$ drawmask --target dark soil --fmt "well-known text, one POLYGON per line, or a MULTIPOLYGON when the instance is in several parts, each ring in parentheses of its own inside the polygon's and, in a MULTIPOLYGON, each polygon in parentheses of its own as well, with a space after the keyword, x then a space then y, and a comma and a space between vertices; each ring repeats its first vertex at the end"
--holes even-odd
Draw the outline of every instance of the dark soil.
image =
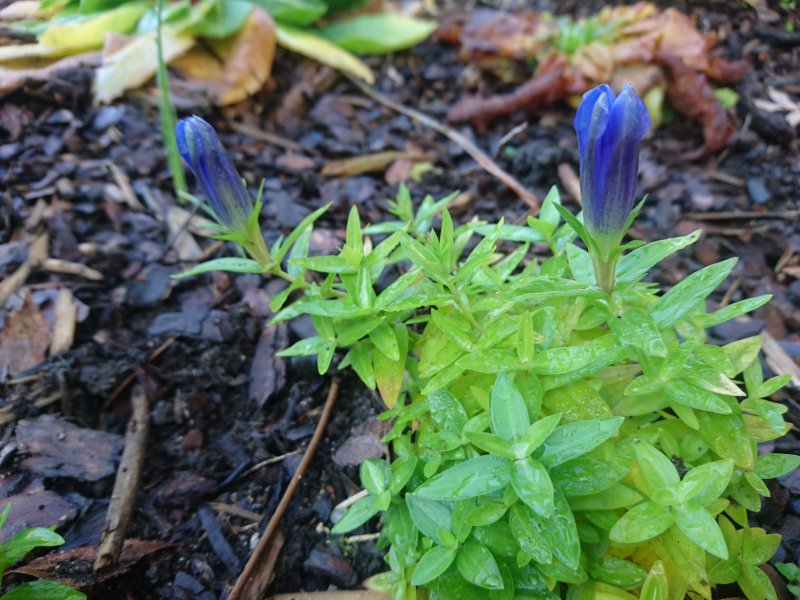
MULTIPOLYGON (((152 90, 138 92, 112 106, 92 107, 89 72, 79 71, 69 77, 25 88, 0 99, 0 271, 7 278, 21 266, 36 232, 49 233, 48 256, 86 265, 103 275, 98 281, 37 266, 0 310, 0 326, 6 327, 21 306, 52 322, 58 289, 70 289, 78 309, 78 326, 71 348, 12 375, 1 373, 0 498, 54 491, 43 511, 71 515, 60 528, 69 549, 97 543, 115 476, 92 480, 61 465, 46 473, 33 471, 16 439, 17 422, 50 413, 78 426, 123 435, 130 412, 131 385, 142 384, 152 402, 149 448, 129 538, 170 542, 170 546, 144 556, 131 569, 89 590, 94 598, 218 599, 236 578, 280 499, 317 422, 331 378, 317 375, 315 361, 275 359, 274 352, 311 331, 304 320, 265 334, 268 301, 282 286, 250 276, 212 275, 176 282, 169 277, 183 268, 164 215, 174 207, 152 90), (286 455, 284 459, 249 471, 263 460, 286 455), (221 504, 249 511, 235 516, 221 504)), ((768 292, 775 298, 749 320, 715 329, 719 343, 767 330, 796 364, 800 364, 800 225, 780 213, 798 210, 800 195, 800 141, 781 114, 763 113, 751 102, 773 88, 800 97, 800 39, 786 33, 785 24, 800 21, 777 3, 769 3, 779 20, 771 21, 743 2, 707 1, 674 5, 697 16, 700 28, 718 30, 727 54, 750 59, 753 69, 736 88, 742 98, 732 115, 738 130, 727 151, 691 165, 674 158, 700 144, 699 127, 675 118, 642 145, 640 190, 650 197, 633 233, 645 241, 704 229, 701 241, 667 262, 653 277, 667 287, 704 265, 736 255, 741 261, 714 299, 732 301, 768 292)), ((317 251, 330 251, 341 243, 347 213, 354 204, 369 223, 382 220, 397 189, 380 174, 328 179, 319 173, 327 161, 381 150, 415 148, 437 155, 435 168, 409 184, 415 199, 462 190, 454 217, 523 220, 528 207, 473 162, 457 145, 362 96, 352 84, 326 69, 279 50, 269 88, 240 105, 219 112, 182 104, 181 114, 200 110, 216 127, 251 187, 266 178, 263 223, 269 243, 323 203, 333 203, 312 241, 317 251), (291 142, 282 146, 265 142, 253 131, 274 133, 291 142)), ((332 508, 359 490, 356 461, 375 453, 381 402, 355 379, 345 376, 335 411, 314 461, 280 526, 285 538, 271 592, 353 587, 385 567, 371 540, 347 543, 328 534, 332 508)), ((539 115, 515 115, 484 130, 459 127, 541 199, 551 186, 563 184, 556 172, 562 163, 578 169, 571 108, 558 105, 539 115), (529 126, 499 149, 501 137, 525 120, 529 126)), ((501 85, 463 65, 454 48, 431 41, 403 54, 369 61, 377 73, 377 88, 394 99, 441 119, 464 90, 490 92, 501 85)), ((796 562, 800 556, 800 475, 777 482, 758 520, 786 537, 775 560, 796 562)), ((777 396, 787 404, 796 431, 773 445, 782 452, 797 452, 800 392, 791 386, 777 396)), ((590 12, 603 2, 525 2, 527 8, 590 12)), ((81 578, 86 562, 63 563, 57 576, 81 578)), ((232 247, 211 248, 211 256, 231 255, 232 247)), ((212 242, 196 237, 204 250, 212 242)))

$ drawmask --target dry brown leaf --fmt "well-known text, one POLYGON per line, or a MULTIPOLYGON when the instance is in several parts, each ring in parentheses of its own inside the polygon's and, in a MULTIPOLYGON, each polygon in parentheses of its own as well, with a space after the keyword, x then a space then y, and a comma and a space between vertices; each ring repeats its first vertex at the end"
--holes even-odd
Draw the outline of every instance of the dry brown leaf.
POLYGON ((22 307, 11 315, 0 335, 0 372, 6 372, 13 375, 37 365, 44 359, 46 351, 50 343, 49 326, 43 314, 31 299, 30 292, 26 289, 24 293, 22 307))
MULTIPOLYGON (((5 94, 28 83, 39 82, 45 82, 53 79, 55 75, 67 71, 71 71, 82 67, 99 65, 100 61, 100 52, 90 52, 62 58, 53 62, 39 58, 32 58, 13 61, 12 66, 0 66, 0 94, 5 94)), ((18 49, 23 46, 14 46, 18 49)))
POLYGON ((406 159, 414 162, 425 161, 432 161, 436 159, 436 155, 405 151, 394 151, 390 150, 337 160, 330 161, 322 168, 322 174, 328 176, 354 176, 374 172, 382 172, 393 162, 400 159, 406 159))
POLYGON ((82 547, 64 552, 54 552, 34 560, 23 566, 8 572, 10 573, 27 575, 38 578, 51 580, 60 582, 80 590, 87 590, 98 584, 124 574, 149 555, 168 547, 175 546, 169 542, 129 539, 124 542, 119 565, 111 569, 93 573, 92 567, 97 555, 97 547, 82 547), (65 572, 78 575, 80 579, 63 576, 65 572), (58 568, 64 563, 70 564, 69 569, 62 569, 58 568))
MULTIPOLYGON (((103 64, 95 72, 94 90, 95 100, 99 103, 107 103, 123 95, 125 91, 139 87, 155 76, 157 68, 157 51, 155 33, 136 37, 122 48, 117 48, 121 36, 106 36, 106 46, 113 44, 116 49, 113 53, 104 47, 103 56, 103 64)), ((168 27, 163 27, 162 32, 163 59, 168 63, 187 51, 196 43, 191 36, 177 34, 168 27)))
POLYGON ((236 103, 257 92, 269 80, 276 47, 275 24, 271 16, 262 9, 256 7, 250 14, 243 28, 234 36, 226 40, 214 41, 208 40, 212 52, 204 48, 197 47, 174 61, 170 64, 189 79, 188 84, 193 86, 204 87, 214 95, 216 105, 226 105, 236 103))

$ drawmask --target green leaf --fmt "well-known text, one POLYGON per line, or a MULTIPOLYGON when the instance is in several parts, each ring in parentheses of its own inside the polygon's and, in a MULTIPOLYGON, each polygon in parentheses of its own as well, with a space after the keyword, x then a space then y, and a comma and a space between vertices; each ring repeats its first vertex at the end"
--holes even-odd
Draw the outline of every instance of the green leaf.
POLYGON ((645 485, 645 493, 657 502, 661 502, 659 496, 668 495, 673 495, 677 490, 680 480, 678 472, 670 459, 654 447, 646 442, 637 440, 634 447, 637 462, 640 474, 645 485))
POLYGON ((627 560, 612 557, 604 559, 598 563, 590 564, 589 573, 594 579, 616 586, 624 588, 630 588, 638 586, 644 581, 647 575, 646 571, 637 565, 627 560))
POLYGON ((428 396, 428 405, 431 415, 439 430, 450 432, 456 435, 460 436, 468 419, 467 414, 460 402, 446 389, 440 389, 428 396))
POLYGON ((514 444, 510 441, 493 434, 485 432, 476 432, 468 431, 463 434, 467 441, 485 452, 511 460, 515 460, 519 457, 516 448, 519 444, 514 444))
POLYGON ((496 522, 506 514, 507 508, 503 502, 490 501, 475 508, 467 515, 466 520, 467 525, 474 527, 485 526, 496 522))
POLYGON ((7 567, 19 561, 32 550, 38 547, 49 547, 63 545, 64 539, 54 530, 38 527, 21 530, 5 542, 0 547, 0 573, 7 567))
POLYGON ((128 33, 132 31, 149 6, 143 2, 129 2, 106 11, 72 18, 59 22, 55 21, 48 25, 38 38, 38 42, 43 46, 71 49, 75 51, 102 47, 105 35, 109 33, 128 33))
POLYGON ((453 466, 425 482, 415 490, 415 495, 425 499, 454 501, 475 497, 501 490, 509 484, 511 464, 508 460, 490 455, 484 455, 464 461, 453 466))
POLYGON ((626 513, 618 520, 609 533, 610 540, 618 543, 631 544, 639 543, 657 537, 672 525, 674 518, 671 508, 648 500, 640 503, 626 513))
POLYGON ((521 393, 506 373, 500 373, 497 377, 491 391, 490 410, 490 420, 492 431, 497 435, 506 439, 512 439, 522 435, 526 432, 531 423, 526 404, 521 393))
POLYGON ((576 524, 570 505, 561 493, 557 489, 554 493, 555 508, 552 515, 546 519, 533 512, 529 514, 537 524, 540 532, 548 544, 553 555, 569 569, 577 569, 580 563, 581 547, 576 524))
POLYGON ((620 343, 613 335, 607 335, 594 340, 588 344, 577 346, 570 346, 548 349, 535 355, 531 364, 532 369, 535 373, 545 375, 556 375, 569 373, 580 369, 588 365, 598 362, 603 363, 616 361, 619 353, 620 343))
POLYGON ((740 415, 714 415, 698 411, 697 416, 700 427, 698 432, 702 438, 720 458, 733 460, 735 465, 746 470, 753 470, 755 466, 755 445, 748 433, 744 423, 740 415))
POLYGON ((706 506, 721 496, 730 481, 733 474, 733 463, 729 461, 714 461, 694 468, 687 472, 682 481, 680 494, 684 502, 689 501, 700 506, 706 506))
POLYGON ((433 580, 446 571, 455 559, 458 551, 457 547, 448 547, 437 545, 428 550, 419 560, 413 572, 410 580, 411 584, 419 586, 424 585, 433 580))
POLYGON ((466 369, 476 371, 480 373, 497 373, 514 370, 519 370, 521 366, 520 362, 517 357, 516 353, 508 350, 494 349, 487 349, 467 354, 461 358, 456 362, 456 366, 462 369, 466 369))
POLYGON ((386 356, 390 361, 398 361, 400 357, 399 354, 399 348, 396 335, 390 325, 385 321, 381 321, 378 326, 369 333, 369 337, 375 348, 386 356))
POLYGON ((767 600, 778 600, 777 595, 767 574, 755 565, 742 565, 742 576, 737 581, 745 594, 749 598, 763 598, 767 600))
POLYGON ((368 490, 371 495, 377 496, 383 493, 386 489, 389 483, 391 476, 391 470, 387 462, 381 459, 373 458, 368 458, 360 465, 360 477, 362 485, 368 490))
POLYGON ((205 13, 203 17, 190 25, 184 30, 197 36, 219 39, 231 36, 238 32, 244 25, 253 8, 249 0, 228 0, 215 5, 205 13))
POLYGON ((542 464, 528 457, 514 462, 511 472, 511 484, 518 497, 539 515, 546 518, 550 516, 555 509, 553 484, 547 471, 542 464))
POLYGON ((680 404, 701 410, 721 414, 729 414, 733 411, 723 400, 713 393, 698 387, 682 380, 677 379, 668 382, 663 387, 666 394, 671 402, 680 404))
POLYGON ((730 304, 706 316, 703 321, 703 327, 710 328, 739 317, 753 311, 767 303, 771 300, 772 296, 770 293, 730 304))
POLYGON ((503 589, 503 581, 496 561, 489 549, 476 541, 468 541, 459 550, 456 560, 456 564, 460 574, 469 582, 484 589, 503 589))
POLYGON ((376 504, 376 498, 372 496, 368 496, 353 504, 331 530, 331 533, 337 535, 347 533, 359 527, 365 523, 379 512, 379 508, 376 504))
POLYGON ((351 350, 349 354, 351 363, 353 368, 360 378, 369 389, 374 390, 376 386, 375 374, 369 345, 365 343, 357 343, 351 350))
POLYGON ((277 353, 278 357, 303 356, 307 356, 317 354, 330 345, 330 342, 319 336, 314 336, 308 338, 302 339, 291 346, 277 353))
POLYGON ((601 492, 589 496, 571 497, 570 504, 575 510, 586 511, 608 511, 631 506, 640 502, 643 497, 639 492, 632 488, 621 483, 617 483, 610 488, 601 492))
POLYGON ((661 333, 652 318, 644 312, 634 308, 628 307, 624 311, 620 318, 611 318, 608 322, 611 329, 622 342, 640 349, 648 356, 667 357, 667 348, 663 340, 661 333))
POLYGON ((691 274, 677 284, 657 300, 651 312, 651 316, 660 329, 665 329, 673 325, 700 302, 709 296, 716 288, 729 274, 737 262, 736 257, 711 265, 691 274))
POLYGON ((418 19, 398 13, 385 12, 380 14, 362 15, 349 19, 337 21, 318 31, 321 36, 339 46, 357 54, 373 55, 394 52, 412 47, 426 39, 437 27, 436 21, 418 19))
POLYGON ((539 563, 549 563, 552 559, 552 552, 539 527, 538 523, 532 516, 532 511, 526 506, 522 504, 516 504, 509 509, 509 524, 513 535, 523 552, 539 563))
POLYGON ((264 267, 256 261, 251 259, 231 257, 226 257, 204 262, 186 271, 172 276, 175 279, 179 279, 196 276, 204 273, 222 271, 240 273, 250 273, 259 274, 264 272, 264 267))
POLYGON ((442 503, 417 496, 413 494, 406 494, 405 499, 407 505, 413 522, 417 529, 438 544, 442 543, 439 536, 439 531, 443 529, 449 531, 451 528, 451 511, 442 503))
POLYGON ((775 453, 760 455, 756 458, 755 467, 755 474, 764 479, 771 479, 783 476, 797 468, 800 467, 800 456, 775 453))
POLYGON ((283 47, 333 68, 352 75, 371 85, 374 81, 374 76, 370 68, 357 57, 323 38, 315 34, 288 26, 279 24, 275 27, 278 43, 283 47))
POLYGON ((321 18, 327 11, 327 6, 325 2, 321 0, 248 0, 255 4, 260 6, 274 18, 278 22, 301 27, 304 27, 312 24, 321 18))
POLYGON ((687 538, 714 556, 724 560, 728 559, 728 551, 720 528, 709 512, 703 507, 690 503, 675 507, 675 521, 677 525, 687 538))
POLYGON ((582 456, 568 461, 553 468, 550 473, 554 486, 562 492, 567 497, 592 495, 608 489, 621 480, 627 473, 628 467, 618 463, 600 460, 586 456, 582 456))
POLYGON ((636 282, 647 274, 651 268, 668 256, 694 243, 700 236, 702 230, 697 230, 689 235, 652 242, 641 247, 622 257, 617 264, 616 273, 616 279, 618 283, 629 283, 636 282))
POLYGON ((59 582, 39 580, 38 581, 24 582, 2 596, 2 600, 86 600, 86 595, 79 591, 59 582))
POLYGON ((293 247, 295 243, 305 230, 309 229, 318 218, 327 211, 331 204, 327 203, 302 219, 300 223, 293 229, 279 249, 275 252, 273 257, 276 263, 280 263, 288 250, 293 247))
POLYGON ((651 567, 640 593, 640 600, 668 600, 669 596, 669 588, 667 575, 664 565, 660 560, 656 560, 651 567))
POLYGON ((546 467, 551 468, 589 452, 613 436, 624 422, 624 417, 611 417, 584 421, 577 421, 557 427, 544 443, 544 450, 540 460, 546 467))
POLYGON ((519 440, 523 444, 522 455, 515 456, 515 458, 523 458, 529 455, 537 449, 551 434, 562 418, 560 412, 540 419, 528 427, 519 440))

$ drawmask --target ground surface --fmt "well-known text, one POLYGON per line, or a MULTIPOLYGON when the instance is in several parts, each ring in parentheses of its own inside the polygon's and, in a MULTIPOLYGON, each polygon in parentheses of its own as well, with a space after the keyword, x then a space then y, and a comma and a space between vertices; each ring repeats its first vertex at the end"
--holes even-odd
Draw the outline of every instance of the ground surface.
MULTIPOLYGON (((144 476, 129 537, 168 542, 167 548, 141 550, 142 561, 93 589, 96 598, 216 598, 234 581, 280 498, 317 421, 331 379, 317 376, 313 362, 276 360, 274 352, 310 330, 304 320, 266 333, 267 302, 280 286, 249 276, 214 275, 176 283, 169 276, 182 269, 180 260, 204 250, 217 257, 232 253, 198 237, 199 248, 185 242, 177 245, 167 223, 174 211, 152 95, 143 92, 113 106, 91 107, 88 72, 0 98, 0 270, 7 278, 24 264, 31 239, 46 231, 47 256, 90 266, 100 278, 66 273, 57 264, 35 267, 0 312, 7 349, 11 315, 22 308, 29 317, 25 331, 39 327, 38 340, 7 352, 45 355, 61 288, 71 290, 79 324, 70 349, 25 367, 11 377, 1 373, 0 497, 33 498, 30 513, 62 516, 67 548, 96 543, 111 493, 119 437, 94 440, 79 430, 74 462, 54 442, 69 436, 63 423, 123 436, 130 413, 131 378, 144 386, 152 402, 150 435, 144 476), (40 419, 46 413, 64 421, 40 419)), ((727 151, 695 164, 678 163, 674 157, 700 144, 698 127, 675 119, 643 143, 641 189, 650 199, 633 231, 646 241, 703 228, 704 238, 654 275, 665 286, 711 262, 737 255, 741 261, 715 298, 732 301, 769 291, 776 298, 751 321, 717 329, 721 342, 767 330, 800 365, 800 233, 796 211, 800 200, 799 139, 781 116, 756 111, 751 99, 765 97, 769 86, 800 96, 798 36, 780 36, 784 22, 764 21, 745 3, 727 1, 677 4, 698 17, 700 28, 719 30, 729 55, 748 58, 753 68, 736 88, 743 98, 733 115, 738 131, 727 151)), ((181 114, 200 110, 216 126, 249 184, 266 177, 265 229, 269 242, 323 203, 333 203, 313 239, 316 249, 327 252, 341 243, 347 210, 356 204, 365 220, 377 222, 386 215, 386 202, 396 191, 382 172, 346 178, 321 176, 320 171, 330 160, 382 150, 411 148, 435 155, 434 169, 409 184, 416 199, 462 190, 455 217, 520 220, 528 207, 445 138, 365 98, 353 85, 327 70, 279 51, 270 88, 243 104, 221 112, 183 105, 181 114), (282 137, 270 143, 259 131, 282 137)), ((307 476, 281 524, 286 541, 277 564, 272 592, 352 587, 383 567, 371 541, 347 543, 328 537, 331 508, 358 490, 356 463, 378 450, 380 401, 346 376, 335 412, 307 476)), ((460 128, 540 198, 556 183, 560 164, 577 169, 577 149, 568 106, 558 106, 536 116, 515 115, 482 131, 460 128), (499 148, 502 137, 525 120, 529 125, 499 148)), ((454 49, 432 41, 399 56, 373 60, 380 90, 395 99, 441 119, 466 87, 493 90, 499 85, 466 69, 454 49)), ((776 484, 761 516, 767 526, 785 535, 778 560, 797 561, 800 548, 800 476, 776 484)), ((800 424, 797 390, 784 392, 789 419, 800 424)), ((85 560, 61 565, 62 575, 79 579, 87 574, 85 560)), ((527 6, 568 12, 581 3, 531 2, 527 6)), ((792 434, 776 445, 784 452, 798 452, 798 438, 792 434)), ((790 14, 776 3, 772 8, 785 20, 790 14)))

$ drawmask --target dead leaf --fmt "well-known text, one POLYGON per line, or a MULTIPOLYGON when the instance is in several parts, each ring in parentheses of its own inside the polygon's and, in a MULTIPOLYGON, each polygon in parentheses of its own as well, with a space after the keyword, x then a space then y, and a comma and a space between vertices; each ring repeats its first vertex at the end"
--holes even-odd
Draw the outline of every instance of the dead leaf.
POLYGON ((43 360, 50 341, 49 327, 43 314, 31 299, 30 292, 26 289, 24 294, 22 307, 10 316, 3 330, 0 334, 0 372, 5 372, 13 375, 35 366, 43 360))
POLYGON ((275 22, 263 9, 256 7, 251 12, 244 26, 236 35, 224 40, 207 40, 209 49, 197 46, 187 53, 171 62, 171 66, 180 71, 189 80, 187 84, 206 88, 214 95, 216 105, 227 105, 241 101, 261 89, 270 76, 276 48, 275 22))
POLYGON ((59 290, 55 305, 55 315, 52 338, 50 346, 50 356, 69 349, 72 345, 76 327, 78 308, 71 291, 67 288, 63 288, 59 290))
MULTIPOLYGON (((38 58, 33 58, 22 60, 15 60, 12 66, 0 66, 0 94, 4 94, 32 82, 43 82, 53 80, 56 75, 68 71, 72 71, 82 67, 99 65, 100 61, 100 52, 91 52, 67 57, 42 65, 42 60, 38 58)), ((19 48, 23 46, 9 46, 8 48, 19 48)), ((5 49, 0 48, 0 54, 5 49)), ((53 57, 58 55, 54 52, 53 57)))
POLYGON ((23 529, 35 527, 60 527, 75 518, 77 511, 76 507, 54 492, 35 487, 30 491, 24 491, 0 501, 0 510, 4 509, 7 504, 12 504, 9 518, 0 532, 0 541, 5 541, 23 529))
POLYGON ((680 58, 671 55, 659 54, 658 60, 666 69, 668 83, 667 94, 670 104, 677 113, 690 120, 698 121, 702 125, 704 143, 701 147, 684 155, 683 160, 696 160, 724 148, 735 130, 729 122, 726 111, 717 100, 712 89, 703 73, 685 65, 680 58))
POLYGON ((30 562, 23 566, 8 572, 16 574, 21 574, 60 582, 80 590, 87 590, 98 584, 125 574, 144 558, 163 549, 174 546, 169 542, 129 539, 124 542, 119 564, 113 568, 95 573, 92 568, 97 554, 97 547, 82 547, 64 552, 53 552, 30 562), (65 572, 79 576, 74 579, 68 576, 64 577, 65 572), (69 569, 60 568, 63 563, 70 564, 69 569))
MULTIPOLYGON (((139 87, 155 76, 157 68, 157 51, 155 33, 137 37, 111 54, 104 48, 103 64, 95 71, 94 90, 95 101, 99 103, 107 103, 123 95, 125 91, 139 87)), ((162 32, 162 43, 164 60, 168 63, 189 50, 196 42, 191 36, 178 34, 169 27, 163 27, 162 32)), ((120 36, 107 36, 106 44, 117 43, 120 36)))
POLYGON ((385 171, 388 166, 396 160, 405 159, 413 162, 430 161, 437 160, 435 155, 416 152, 390 150, 343 159, 330 161, 323 167, 322 174, 326 176, 354 176, 368 173, 385 171))
POLYGON ((65 477, 88 481, 97 481, 115 473, 118 456, 123 446, 123 437, 118 435, 90 429, 82 428, 47 414, 34 419, 26 419, 19 421, 15 430, 20 453, 28 456, 20 463, 23 468, 48 477, 65 477))
POLYGON ((773 113, 784 112, 786 119, 792 127, 797 127, 800 123, 800 103, 791 99, 790 95, 771 87, 766 91, 771 100, 757 99, 753 101, 756 107, 769 113, 773 113))
POLYGON ((268 326, 263 330, 258 343, 251 367, 251 377, 248 394, 251 401, 255 402, 260 409, 270 397, 277 391, 283 388, 286 382, 286 365, 283 359, 275 355, 279 350, 286 347, 288 343, 288 331, 286 325, 281 322, 274 326, 268 326))

